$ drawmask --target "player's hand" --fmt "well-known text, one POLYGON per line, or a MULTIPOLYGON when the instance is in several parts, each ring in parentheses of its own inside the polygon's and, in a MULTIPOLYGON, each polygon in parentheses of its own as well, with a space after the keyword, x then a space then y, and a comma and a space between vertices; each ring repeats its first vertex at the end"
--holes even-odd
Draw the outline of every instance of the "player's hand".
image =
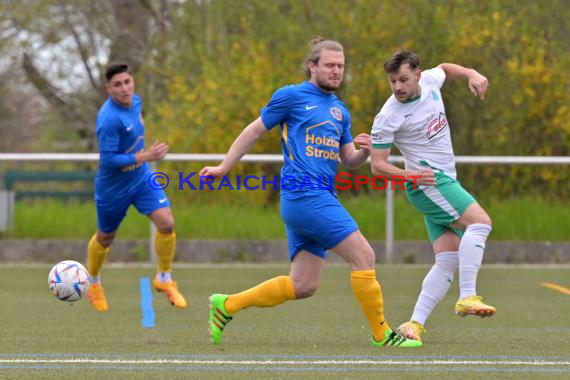
POLYGON ((417 185, 433 186, 437 184, 437 183, 433 169, 429 168, 428 168, 410 173, 410 175, 412 175, 416 177, 415 181, 417 185))
POLYGON ((485 96, 489 83, 486 77, 485 77, 476 71, 474 69, 472 73, 468 79, 468 85, 470 90, 473 95, 478 96, 482 100, 484 100, 485 96))
POLYGON ((354 138, 354 143, 358 144, 359 145, 359 149, 364 151, 366 154, 370 154, 372 142, 371 144, 371 136, 365 133, 362 133, 360 134, 354 138))
POLYGON ((214 167, 210 166, 207 166, 201 169, 199 173, 199 176, 210 176, 215 178, 219 178, 222 177, 228 173, 223 169, 221 165, 219 165, 214 167))
POLYGON ((146 161, 155 161, 162 160, 166 155, 169 149, 169 145, 165 143, 157 141, 155 141, 155 143, 147 150, 145 152, 147 159, 146 161))

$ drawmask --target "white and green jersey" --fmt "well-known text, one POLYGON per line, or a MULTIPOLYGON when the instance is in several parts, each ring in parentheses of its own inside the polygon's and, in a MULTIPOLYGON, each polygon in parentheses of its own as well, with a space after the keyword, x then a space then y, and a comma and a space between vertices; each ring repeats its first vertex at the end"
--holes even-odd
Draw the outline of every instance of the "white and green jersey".
POLYGON ((421 90, 419 97, 403 102, 398 101, 392 94, 375 118, 372 129, 372 140, 373 148, 382 149, 390 148, 393 143, 399 149, 405 160, 405 169, 410 170, 420 170, 428 166, 442 171, 449 177, 456 178, 455 162, 449 127, 440 90, 446 78, 445 72, 440 68, 434 68, 422 72, 419 83, 421 90))

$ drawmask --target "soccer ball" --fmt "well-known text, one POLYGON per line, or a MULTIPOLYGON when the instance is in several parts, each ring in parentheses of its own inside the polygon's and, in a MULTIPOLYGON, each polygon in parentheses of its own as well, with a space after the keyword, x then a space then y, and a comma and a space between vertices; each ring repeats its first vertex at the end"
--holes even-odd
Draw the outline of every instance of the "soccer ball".
POLYGON ((51 291, 59 300, 70 302, 79 300, 89 287, 89 274, 83 265, 75 261, 69 260, 58 262, 51 270, 48 277, 48 284, 51 291))

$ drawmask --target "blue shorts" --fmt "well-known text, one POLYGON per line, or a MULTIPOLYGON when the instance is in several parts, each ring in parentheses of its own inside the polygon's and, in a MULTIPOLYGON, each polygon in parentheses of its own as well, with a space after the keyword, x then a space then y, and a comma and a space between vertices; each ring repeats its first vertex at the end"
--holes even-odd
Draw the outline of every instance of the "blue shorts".
POLYGON ((323 191, 315 195, 309 195, 294 199, 281 198, 281 215, 285 223, 288 238, 289 258, 291 262, 297 253, 303 249, 323 259, 327 259, 327 250, 336 246, 359 228, 354 220, 334 195, 327 191, 323 191))
POLYGON ((148 215, 160 208, 169 207, 170 203, 164 191, 160 189, 154 189, 149 186, 148 181, 142 181, 141 184, 132 191, 123 195, 112 197, 102 198, 96 194, 95 199, 97 214, 98 229, 106 234, 116 230, 124 218, 130 205, 134 205, 140 214, 148 215))

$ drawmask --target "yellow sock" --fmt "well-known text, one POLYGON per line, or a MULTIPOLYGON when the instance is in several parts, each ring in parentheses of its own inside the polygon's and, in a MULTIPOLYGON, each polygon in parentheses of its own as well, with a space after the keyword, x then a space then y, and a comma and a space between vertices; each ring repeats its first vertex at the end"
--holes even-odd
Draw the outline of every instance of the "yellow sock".
POLYGON ((227 313, 231 315, 241 310, 251 306, 262 307, 269 307, 278 305, 286 301, 296 299, 295 291, 291 280, 289 276, 279 276, 266 281, 254 287, 240 293, 229 296, 225 303, 224 307, 227 313))
POLYGON ((380 341, 385 339, 384 332, 390 328, 384 317, 383 311, 383 298, 380 285, 376 278, 375 270, 360 270, 351 272, 351 283, 354 294, 358 301, 363 312, 367 319, 375 340, 380 341))
POLYGON ((87 269, 91 277, 95 278, 99 276, 103 263, 110 249, 101 245, 97 239, 97 234, 95 234, 89 242, 88 247, 88 267, 87 269))
POLYGON ((157 257, 157 272, 172 272, 172 265, 175 253, 176 237, 175 231, 168 234, 164 234, 158 231, 157 230, 155 237, 155 249, 157 257))

